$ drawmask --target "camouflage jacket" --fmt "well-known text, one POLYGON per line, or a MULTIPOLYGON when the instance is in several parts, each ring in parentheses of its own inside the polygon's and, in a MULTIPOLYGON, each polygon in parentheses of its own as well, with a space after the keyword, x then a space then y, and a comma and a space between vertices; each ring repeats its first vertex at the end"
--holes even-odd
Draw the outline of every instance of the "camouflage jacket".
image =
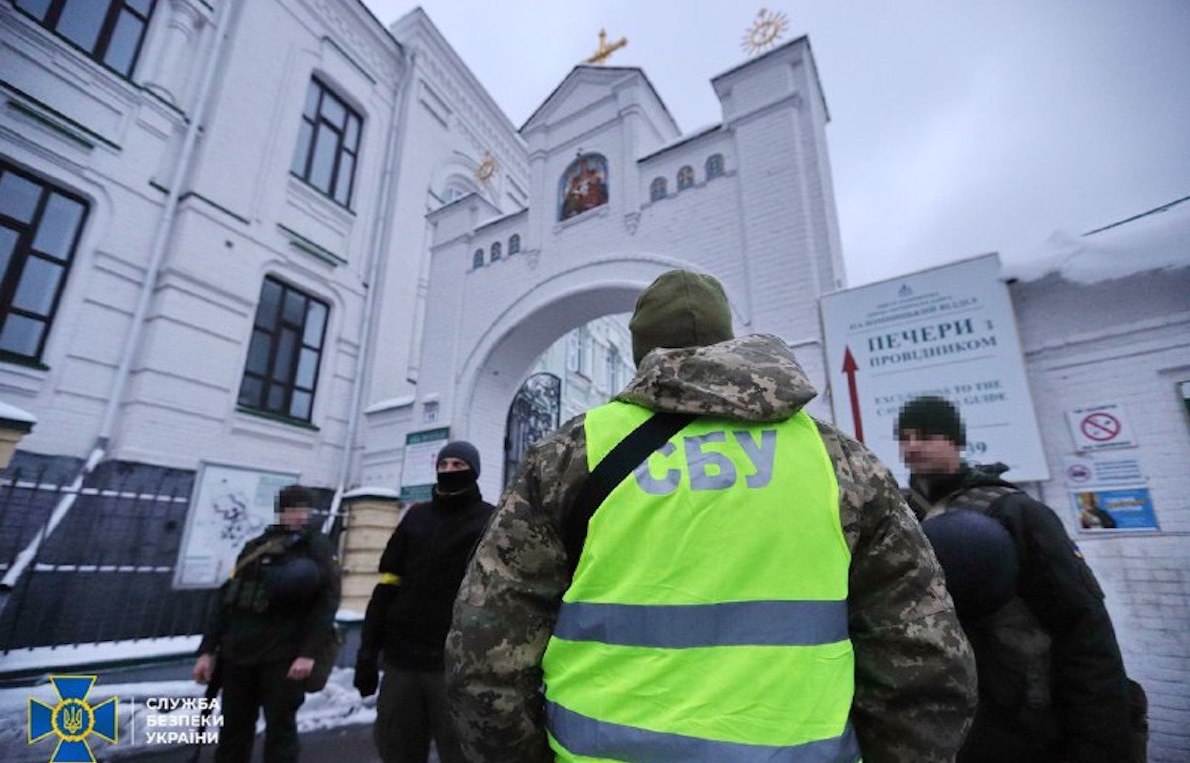
MULTIPOLYGON (((929 763, 952 760, 964 737, 976 702, 975 667, 971 650, 956 617, 934 555, 887 469, 864 447, 824 422, 817 424, 835 468, 839 487, 841 523, 852 557, 849 579, 849 623, 857 663, 852 718, 866 761, 929 763)), ((560 533, 561 519, 588 475, 583 419, 580 415, 533 448, 502 498, 494 518, 477 549, 461 587, 447 644, 447 685, 463 747, 469 759, 489 763, 535 763, 554 759, 546 740, 540 662, 571 576, 560 533)), ((787 345, 774 336, 752 335, 705 347, 655 350, 644 358, 635 377, 617 399, 660 411, 685 411, 752 422, 782 421, 800 410, 816 394, 787 345)))

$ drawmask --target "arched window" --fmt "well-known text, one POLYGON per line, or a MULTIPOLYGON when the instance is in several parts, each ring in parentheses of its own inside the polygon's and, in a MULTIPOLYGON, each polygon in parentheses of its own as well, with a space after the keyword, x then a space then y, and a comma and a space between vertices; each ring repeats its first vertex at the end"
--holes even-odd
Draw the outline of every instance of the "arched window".
POLYGON ((606 204, 608 200, 608 163, 604 156, 594 153, 579 155, 568 167, 560 180, 559 195, 558 220, 564 220, 596 207, 606 204))
POLYGON ((650 188, 650 200, 654 202, 663 199, 667 196, 667 182, 665 177, 655 177, 651 183, 650 188))
POLYGON ((484 266, 484 252, 482 248, 476 249, 473 255, 473 267, 475 270, 484 266))
POLYGON ((493 262, 500 260, 502 256, 502 244, 499 242, 495 242, 491 245, 490 252, 490 260, 493 262))
POLYGON ((677 175, 677 188, 679 191, 687 189, 694 185, 694 172, 691 166, 687 165, 680 168, 677 175))
POLYGON ((725 170, 724 162, 724 158, 722 154, 716 153, 707 158, 705 166, 707 181, 723 175, 725 170))
POLYGON ((519 234, 513 234, 510 238, 508 244, 508 252, 509 256, 519 253, 521 248, 521 240, 519 234))

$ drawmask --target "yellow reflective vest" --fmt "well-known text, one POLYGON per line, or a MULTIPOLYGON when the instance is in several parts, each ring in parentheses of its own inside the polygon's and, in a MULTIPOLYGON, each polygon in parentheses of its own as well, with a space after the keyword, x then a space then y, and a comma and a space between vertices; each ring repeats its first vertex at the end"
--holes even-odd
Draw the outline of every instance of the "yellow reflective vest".
MULTIPOLYGON (((612 491, 590 519, 586 542, 543 659, 549 741, 559 761, 855 763, 861 757, 849 720, 854 684, 854 659, 847 626, 847 588, 850 554, 841 531, 835 473, 814 422, 802 412, 780 423, 753 423, 702 417, 683 428, 612 491)), ((614 402, 588 412, 584 425, 590 470, 652 412, 638 406, 614 402)))

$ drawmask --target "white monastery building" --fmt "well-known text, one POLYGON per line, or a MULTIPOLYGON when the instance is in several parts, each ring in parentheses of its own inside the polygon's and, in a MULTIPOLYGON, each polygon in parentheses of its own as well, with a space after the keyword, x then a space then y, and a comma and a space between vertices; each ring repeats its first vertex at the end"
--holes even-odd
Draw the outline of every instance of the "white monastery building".
MULTIPOLYGON (((0 487, 0 649, 193 633, 226 556, 269 514, 276 487, 297 480, 317 489, 334 531, 357 499, 378 501, 374 526, 355 524, 344 543, 348 598, 367 596, 376 554, 396 519, 392 497, 424 481, 425 459, 446 437, 472 440, 484 456, 481 488, 494 501, 515 458, 509 411, 528 378, 552 373, 566 391, 552 415, 568 417, 627 382, 631 351, 622 323, 590 321, 631 311, 639 291, 666 269, 685 267, 715 274, 731 299, 736 333, 775 333, 791 345, 821 394, 809 412, 832 418, 819 297, 846 287, 826 138, 829 115, 808 38, 793 39, 711 79, 723 118, 711 127, 683 133, 643 70, 577 65, 522 126, 513 125, 420 8, 386 28, 357 0, 3 0, 0 17, 0 419, 25 432, 0 487), (140 612, 97 613, 89 603, 122 599, 144 602, 140 612), (106 571, 82 579, 79 564, 106 571)), ((1083 537, 1055 482, 1029 485, 1060 513, 1105 583, 1131 674, 1147 687, 1152 704, 1153 760, 1186 759, 1190 745, 1184 722, 1190 705, 1190 424, 1184 396, 1190 377, 1190 229, 1181 208, 1165 212, 1180 233, 1157 261, 1136 257, 1125 273, 1081 281, 1065 266, 1018 276, 1011 291, 1050 473, 1057 479, 1070 445, 1065 410, 1119 400, 1130 406, 1155 505, 1157 529, 1083 537)), ((1118 248, 1099 257, 1129 259, 1141 241, 1122 234, 1141 220, 1071 243, 1088 248, 1110 237, 1118 248)))

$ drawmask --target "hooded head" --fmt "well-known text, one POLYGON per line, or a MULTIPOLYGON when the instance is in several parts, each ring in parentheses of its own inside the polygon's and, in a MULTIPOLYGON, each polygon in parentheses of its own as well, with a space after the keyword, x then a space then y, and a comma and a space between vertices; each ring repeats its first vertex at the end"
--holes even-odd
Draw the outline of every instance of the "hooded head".
POLYGON ((449 458, 456 458, 466 463, 477 477, 480 473, 480 458, 478 450, 470 442, 459 440, 449 442, 440 449, 437 457, 440 470, 443 462, 449 458))
POLYGON ((480 458, 478 450, 469 442, 459 440, 450 442, 440 449, 437 458, 437 488, 440 494, 449 495, 468 491, 476 484, 480 471, 480 458))
POLYGON ((733 338, 731 314, 728 300, 721 284, 712 276, 684 270, 672 270, 661 275, 639 295, 629 326, 632 336, 634 361, 639 366, 643 358, 653 349, 707 346, 733 338))

